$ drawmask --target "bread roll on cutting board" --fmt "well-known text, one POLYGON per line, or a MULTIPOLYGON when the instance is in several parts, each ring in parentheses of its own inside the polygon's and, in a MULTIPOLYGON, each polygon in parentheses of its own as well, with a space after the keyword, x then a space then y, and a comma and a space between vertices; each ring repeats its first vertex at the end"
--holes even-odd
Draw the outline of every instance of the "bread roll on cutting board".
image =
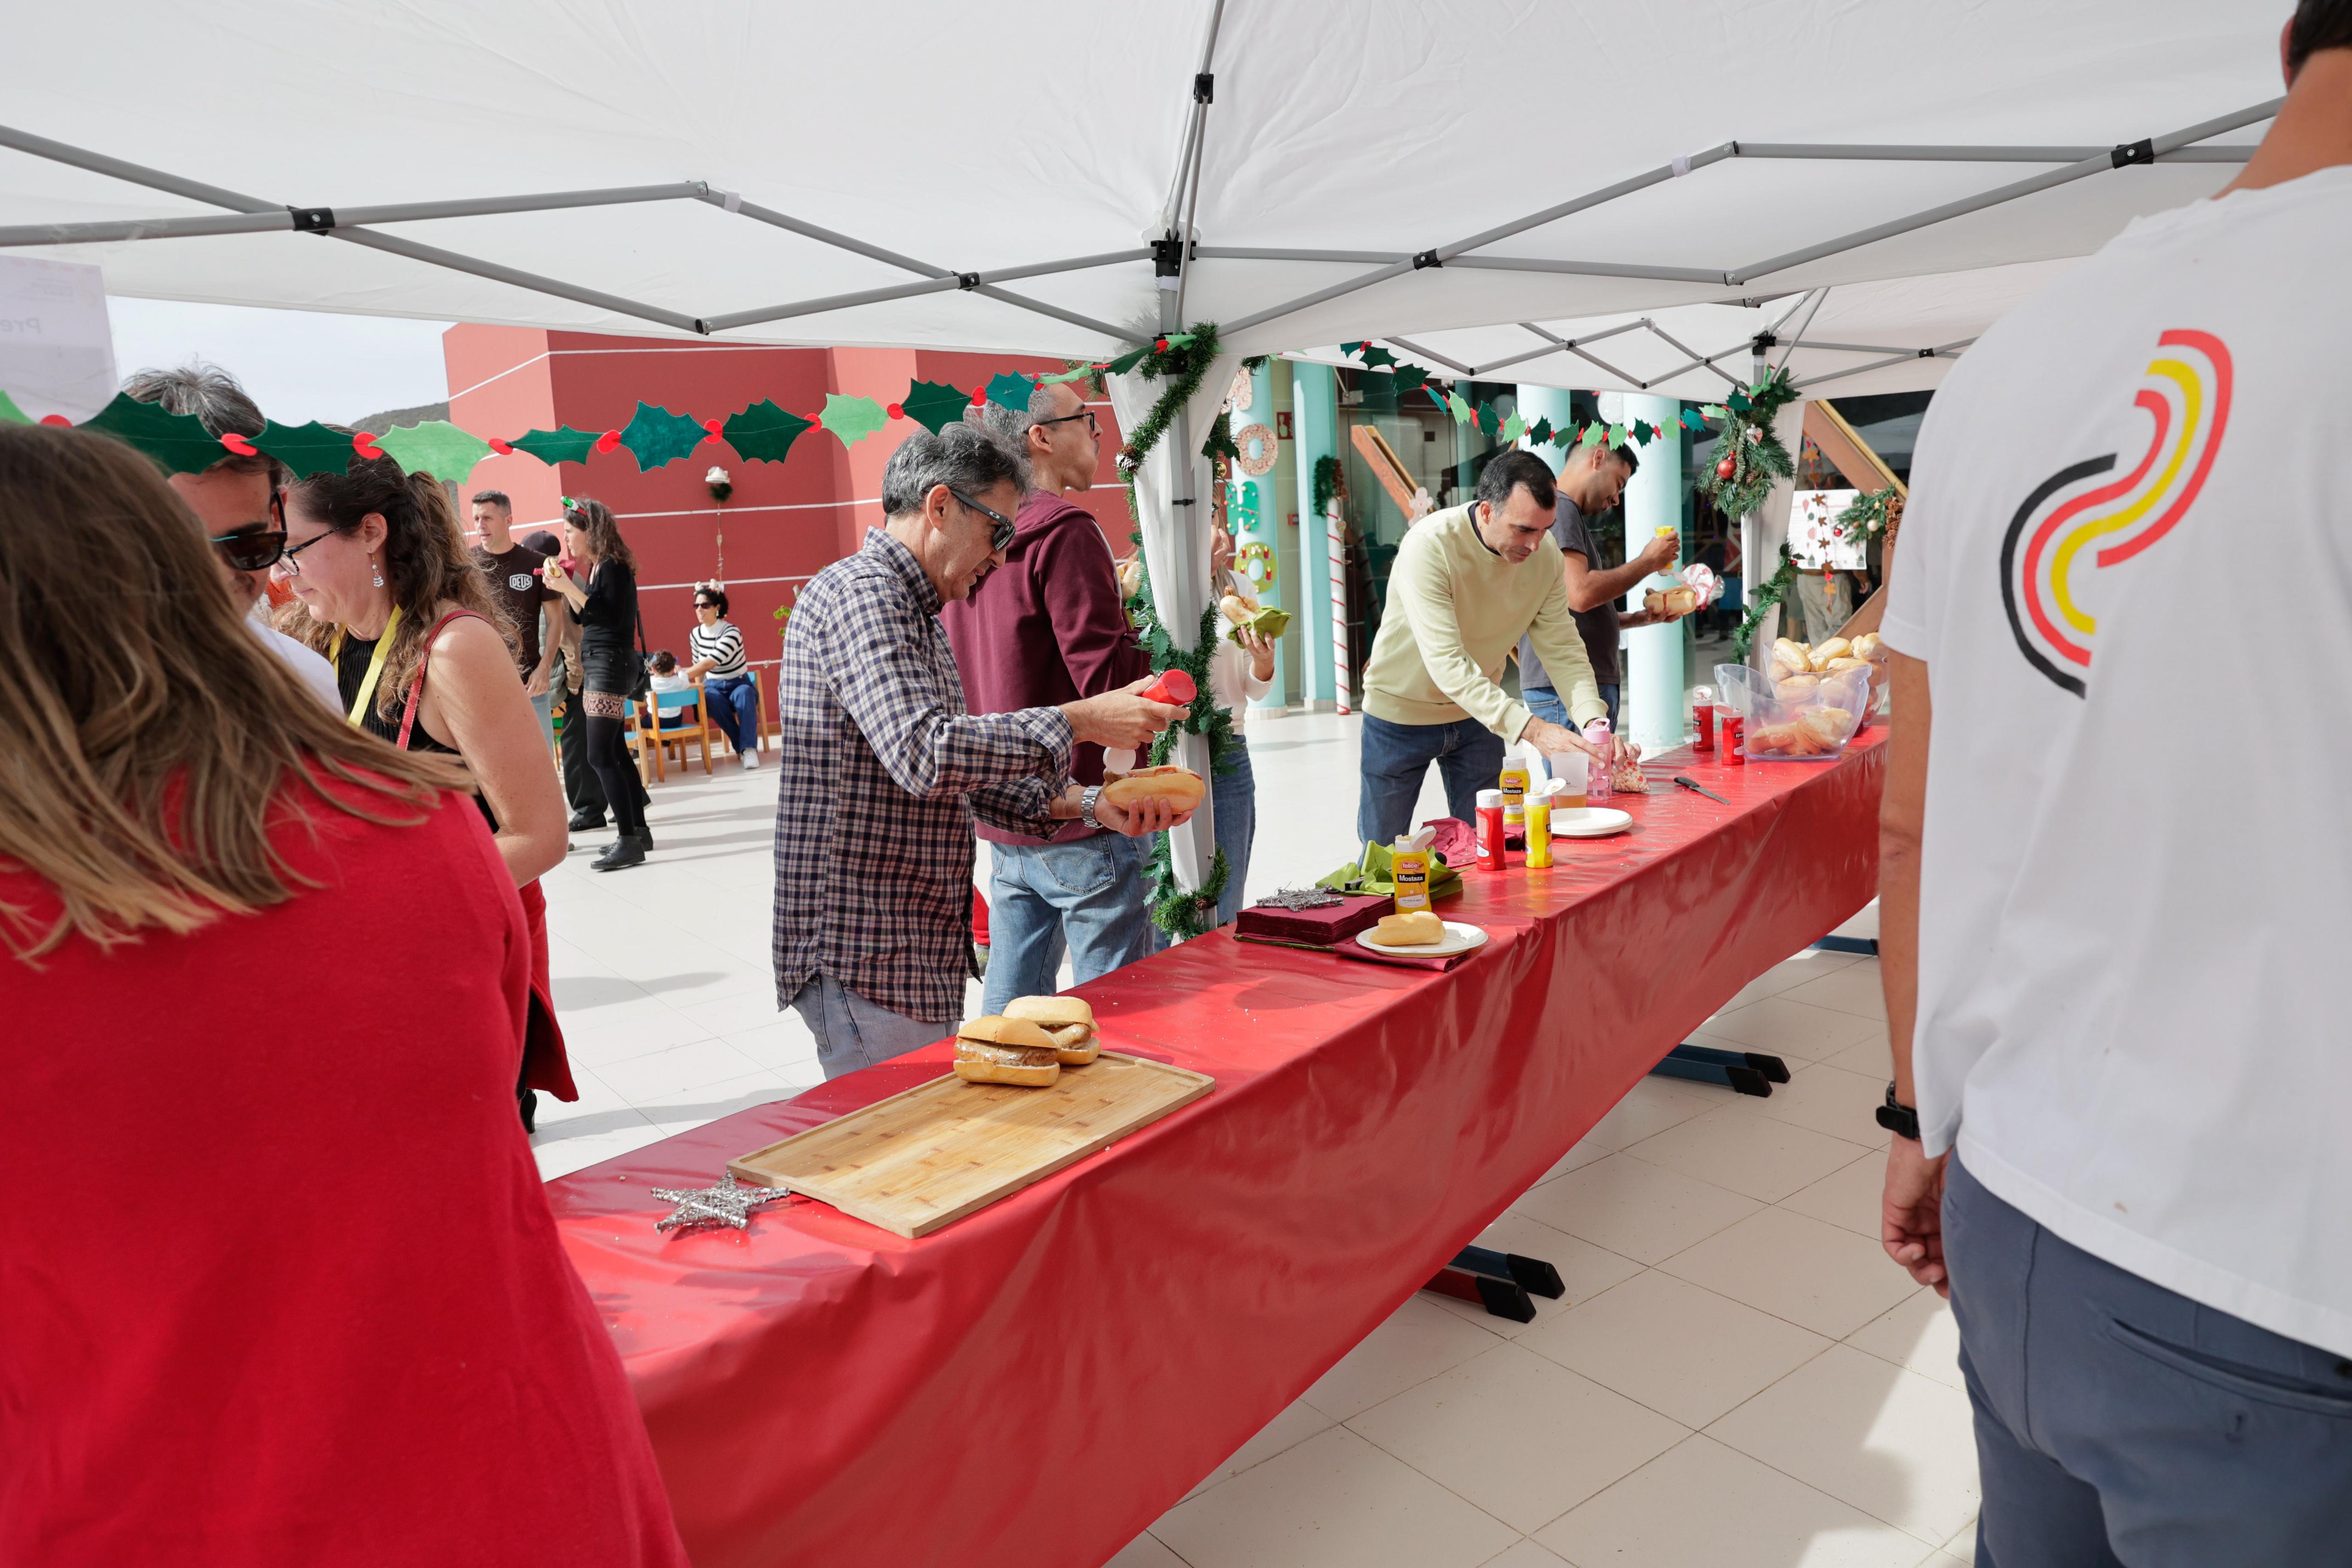
POLYGON ((1058 1061, 1064 1065, 1086 1065, 1096 1060, 1099 1052, 1091 1005, 1077 997, 1058 995, 1014 998, 1006 1004, 1003 1017, 1036 1023, 1050 1039, 1058 1061))
POLYGON ((991 1014, 967 1022, 959 1031, 954 1066, 957 1075, 968 1082, 1046 1088, 1057 1081, 1061 1070, 1051 1036, 1034 1021, 991 1014))

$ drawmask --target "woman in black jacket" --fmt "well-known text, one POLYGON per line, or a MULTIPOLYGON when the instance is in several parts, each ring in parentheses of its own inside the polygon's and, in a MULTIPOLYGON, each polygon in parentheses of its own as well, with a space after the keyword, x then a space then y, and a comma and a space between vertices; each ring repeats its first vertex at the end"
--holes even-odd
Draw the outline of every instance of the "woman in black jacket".
POLYGON ((625 743, 625 716, 639 678, 641 656, 634 643, 637 617, 635 560, 610 512, 600 501, 565 499, 565 555, 584 577, 585 586, 555 559, 544 568, 544 580, 564 596, 582 632, 587 755, 614 811, 620 835, 593 863, 601 873, 642 863, 652 842, 644 820, 644 795, 625 743))

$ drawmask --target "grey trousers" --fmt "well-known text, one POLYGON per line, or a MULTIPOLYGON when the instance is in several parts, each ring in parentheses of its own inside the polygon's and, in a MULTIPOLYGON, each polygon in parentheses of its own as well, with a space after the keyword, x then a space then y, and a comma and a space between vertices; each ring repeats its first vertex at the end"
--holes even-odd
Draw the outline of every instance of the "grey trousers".
POLYGON ((1975 1422, 1983 1497, 1974 1562, 1980 1568, 2305 1568, 2352 1561, 2352 1358, 2284 1337, 2181 1296, 2074 1248, 1983 1187, 1952 1159, 1942 1212, 1944 1243, 1975 1422))
POLYGON ((819 1066, 828 1080, 874 1065, 954 1035, 961 1019, 930 1022, 915 1019, 887 1009, 845 987, 830 977, 821 974, 808 980, 792 1000, 792 1005, 809 1027, 817 1043, 819 1066))

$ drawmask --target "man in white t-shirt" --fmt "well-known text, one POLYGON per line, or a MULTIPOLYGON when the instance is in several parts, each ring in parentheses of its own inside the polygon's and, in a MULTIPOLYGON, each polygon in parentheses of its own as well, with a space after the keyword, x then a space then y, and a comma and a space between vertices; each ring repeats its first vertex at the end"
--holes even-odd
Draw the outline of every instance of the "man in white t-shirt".
POLYGON ((2352 825, 2337 807, 2352 761, 2352 716, 2336 687, 2352 661, 2352 517, 2342 498, 2342 354, 2352 335, 2344 249, 2352 234, 2352 0, 2304 0, 2284 45, 2292 90, 2259 152, 2221 198, 2141 221, 1987 332, 1941 387, 1924 425, 1883 635, 1894 651, 1896 714, 1885 810, 1882 946, 1895 1071, 1883 1233, 1891 1256, 1952 1299, 1976 1423, 1984 1502, 1974 1561, 2004 1568, 2221 1564, 2247 1568, 2352 1562, 2352 1070, 2342 991, 2352 932, 2352 825), (2216 562, 2273 563, 2294 606, 2242 650, 2210 641, 2216 562))
MULTIPOLYGON (((320 654, 268 625, 259 615, 270 568, 282 549, 285 535, 282 518, 272 515, 273 497, 284 472, 273 458, 225 453, 221 461, 200 472, 172 474, 167 482, 196 515, 212 547, 224 581, 252 633, 281 659, 331 708, 341 713, 342 706, 333 669, 320 654)), ((121 390, 136 401, 159 404, 171 413, 197 416, 209 434, 260 435, 267 424, 262 413, 234 378, 215 366, 193 364, 174 370, 144 370, 129 378, 121 390)))

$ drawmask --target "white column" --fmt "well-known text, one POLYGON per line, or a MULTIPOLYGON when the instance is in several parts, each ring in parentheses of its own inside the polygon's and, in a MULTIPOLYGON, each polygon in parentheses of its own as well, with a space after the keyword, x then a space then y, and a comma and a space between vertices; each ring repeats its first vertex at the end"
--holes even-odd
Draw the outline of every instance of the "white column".
MULTIPOLYGON (((1622 637, 1621 719, 1627 735, 1648 752, 1683 744, 1685 733, 1685 627, 1678 623, 1626 629, 1622 637)), ((1680 402, 1673 399, 1630 392, 1622 397, 1624 423, 1644 420, 1665 430, 1665 435, 1637 450, 1641 463, 1623 497, 1625 551, 1629 559, 1646 548, 1659 528, 1672 528, 1680 535, 1683 515, 1680 402)), ((1644 591, 1680 580, 1662 575, 1634 585, 1622 602, 1629 612, 1642 609, 1644 591)))

